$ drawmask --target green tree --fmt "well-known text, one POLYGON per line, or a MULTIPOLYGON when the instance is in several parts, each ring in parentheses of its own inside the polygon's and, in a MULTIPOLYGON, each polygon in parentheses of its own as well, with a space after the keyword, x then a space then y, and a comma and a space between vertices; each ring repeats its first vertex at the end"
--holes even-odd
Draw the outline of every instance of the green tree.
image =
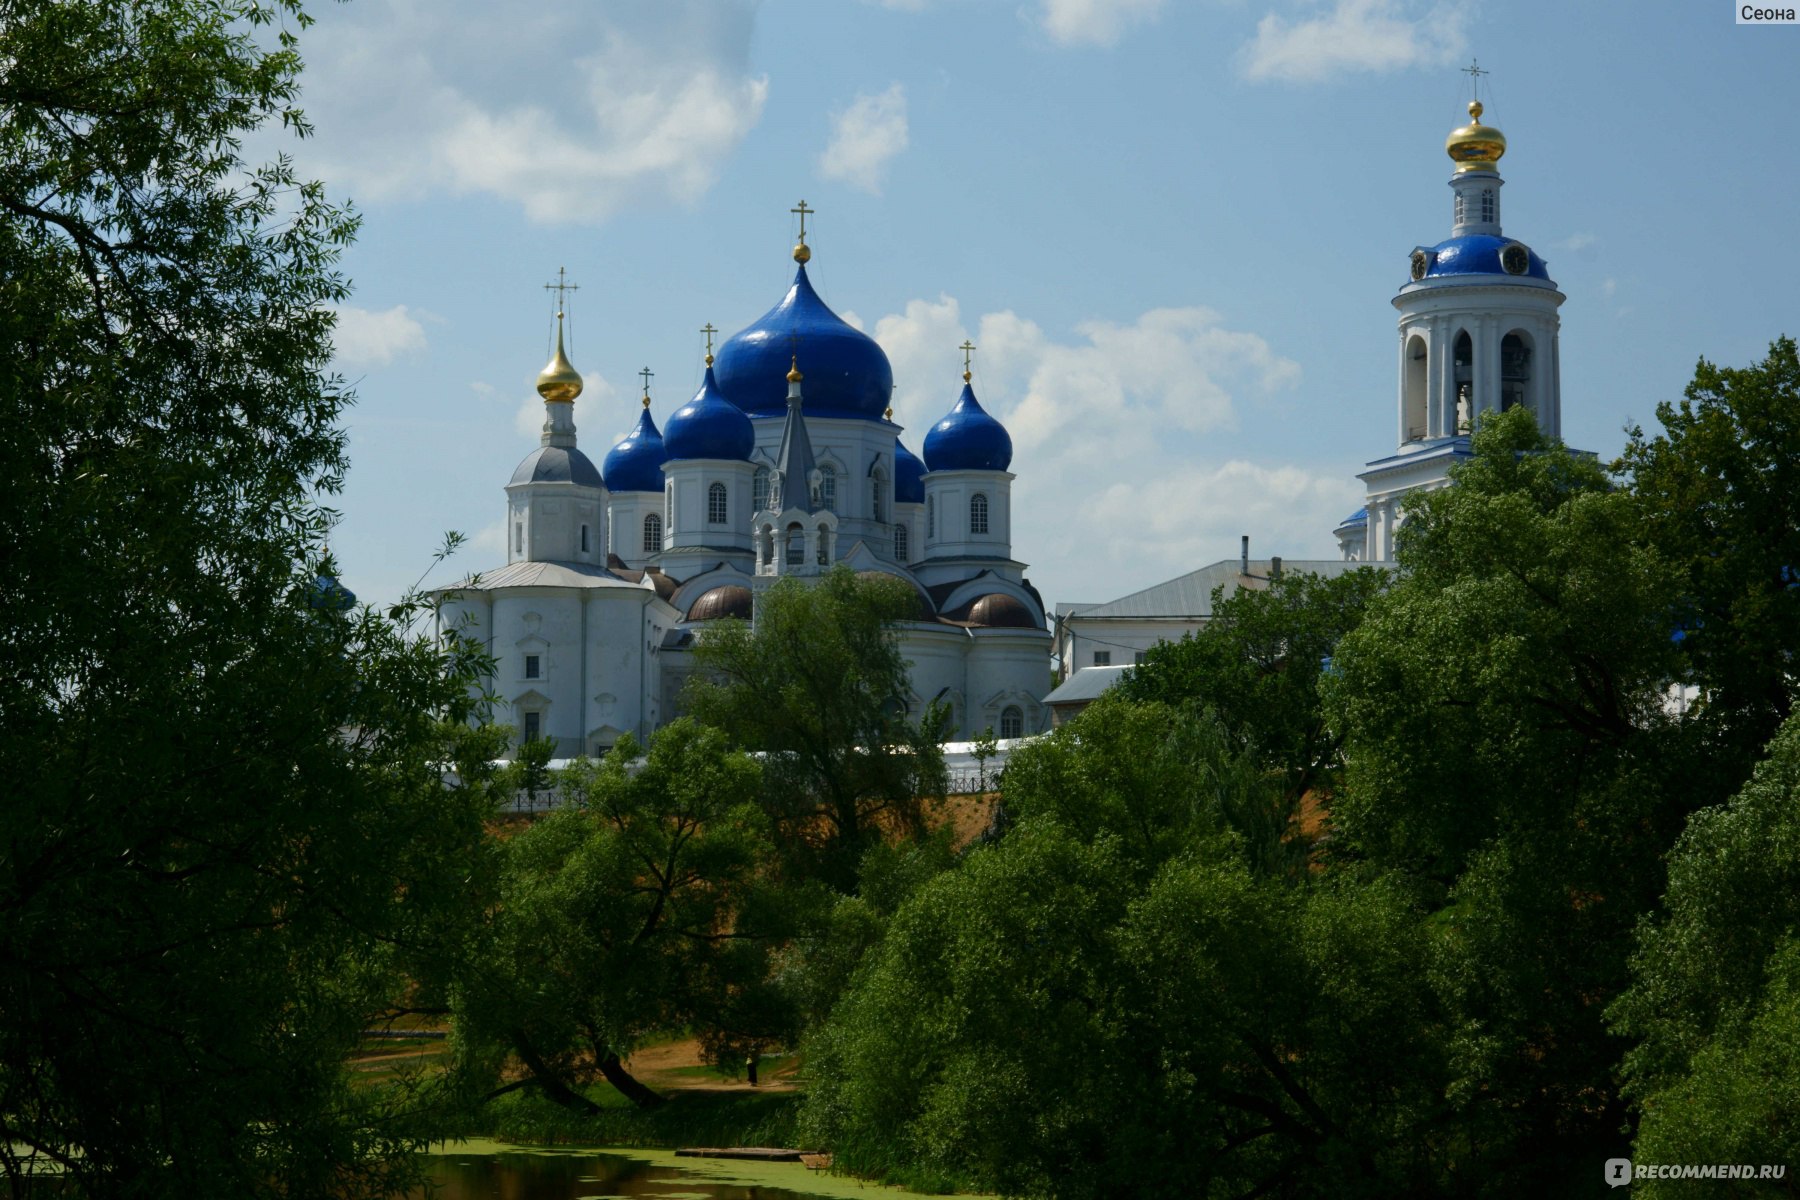
POLYGON ((1312 790, 1334 791, 1341 762, 1341 731, 1324 717, 1317 685, 1341 638, 1359 623, 1370 602, 1385 586, 1385 574, 1370 567, 1333 577, 1291 571, 1264 589, 1241 588, 1228 597, 1215 589, 1212 618, 1201 629, 1174 642, 1162 642, 1147 652, 1144 662, 1126 674, 1115 690, 1127 699, 1210 710, 1237 747, 1267 769, 1281 771, 1290 809, 1312 790))
MULTIPOLYGON (((1637 933, 1630 988, 1608 1010, 1614 1029, 1636 1041, 1624 1058, 1625 1089, 1639 1115, 1635 1157, 1656 1162, 1800 1163, 1800 718, 1789 718, 1749 783, 1729 803, 1696 812, 1670 857, 1668 888, 1660 914, 1646 915, 1637 933)), ((1684 1195, 1683 1184, 1657 1180, 1640 1185, 1649 1195, 1684 1195)))
POLYGON ((1668 634, 1681 590, 1677 573, 1655 549, 1640 544, 1634 499, 1610 487, 1599 466, 1541 435, 1523 409, 1486 421, 1474 439, 1475 457, 1454 472, 1454 485, 1410 505, 1399 548, 1400 577, 1344 640, 1323 688, 1346 741, 1347 779, 1333 812, 1337 861, 1397 873, 1432 915, 1432 985, 1445 1011, 1445 1131, 1462 1184, 1497 1194, 1560 1188, 1605 1154, 1623 1114, 1612 1073, 1617 1050, 1604 1033, 1603 1008, 1625 985, 1628 932, 1662 892, 1661 858, 1692 803, 1691 780, 1705 768, 1681 722, 1664 708, 1665 687, 1682 665, 1668 634))
POLYGON ((1800 672, 1794 656, 1800 639, 1800 355, 1791 336, 1775 340, 1766 359, 1747 368, 1722 368, 1702 359, 1681 403, 1657 405, 1662 431, 1653 437, 1635 428, 1619 467, 1637 499, 1643 539, 1680 567, 1684 586, 1679 618, 1685 680, 1701 686, 1696 712, 1713 766, 1706 803, 1720 802, 1747 778, 1751 765, 1794 707, 1800 672))
POLYGON ((477 938, 452 991, 457 1053, 465 1087, 490 1096, 509 1058, 523 1064, 528 1082, 556 1102, 585 1111, 596 1108, 579 1090, 597 1072, 640 1106, 657 1104, 659 1097, 627 1072, 622 1060, 651 1032, 694 1027, 714 1061, 738 1061, 791 1033, 791 1011, 770 982, 772 953, 786 936, 784 908, 761 877, 768 846, 765 821, 756 803, 759 770, 755 760, 727 750, 723 734, 683 718, 656 732, 644 756, 626 737, 598 764, 577 763, 560 774, 564 805, 525 831, 499 841, 500 879, 485 931, 477 938))
POLYGON ((342 1066, 369 1014, 393 1002, 400 964, 445 922, 489 802, 468 717, 475 655, 409 639, 400 620, 342 608, 342 590, 316 583, 326 509, 345 469, 341 381, 327 373, 334 306, 348 291, 334 264, 356 221, 281 162, 248 170, 237 154, 244 135, 272 120, 300 132, 294 31, 307 23, 297 4, 224 0, 89 4, 18 0, 0 12, 0 413, 0 534, 9 574, 0 598, 0 829, 0 1167, 15 1180, 32 1154, 60 1162, 79 1195, 389 1195, 418 1133, 383 1090, 351 1087, 342 1066), (443 762, 467 764, 469 786, 445 787, 443 762))
POLYGON ((684 702, 697 719, 726 731, 738 748, 764 752, 763 798, 790 864, 801 876, 820 878, 842 892, 854 891, 861 857, 887 833, 923 834, 923 800, 944 795, 946 779, 939 739, 943 720, 938 706, 928 703, 917 719, 909 715, 909 676, 892 625, 918 617, 919 597, 908 584, 888 575, 860 576, 841 565, 814 582, 785 578, 759 597, 754 623, 720 621, 707 630, 695 652, 702 671, 690 684, 684 702))

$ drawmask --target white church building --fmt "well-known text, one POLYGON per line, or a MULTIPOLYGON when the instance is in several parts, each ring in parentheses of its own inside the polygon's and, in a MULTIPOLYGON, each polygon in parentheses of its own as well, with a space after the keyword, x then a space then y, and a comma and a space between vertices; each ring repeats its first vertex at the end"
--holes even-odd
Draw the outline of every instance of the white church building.
POLYGON ((1051 644, 1043 603, 1012 551, 1011 439, 974 396, 966 360, 961 395, 922 440, 923 461, 903 444, 891 411, 892 371, 882 347, 827 308, 807 276, 810 252, 802 225, 794 283, 776 307, 710 352, 701 389, 658 428, 646 393, 636 428, 596 465, 578 446, 572 410, 583 381, 565 355, 559 314, 556 352, 537 380, 546 411, 540 443, 515 469, 506 491, 507 562, 438 591, 440 625, 483 643, 496 660, 494 720, 512 724, 522 737, 553 738, 558 756, 601 753, 626 732, 641 739, 679 714, 681 688, 696 669, 693 651, 712 621, 755 618, 757 597, 782 576, 815 577, 837 564, 903 579, 918 593, 919 617, 899 626, 902 653, 911 665, 909 710, 916 716, 935 700, 949 705, 953 741, 992 731, 1011 738, 1046 728, 1051 644))
POLYGON ((1448 467, 1471 457, 1470 432, 1482 414, 1527 405, 1543 432, 1560 438, 1559 308, 1565 297, 1549 277, 1545 261, 1524 243, 1503 235, 1500 218, 1501 179, 1497 165, 1507 146, 1500 130, 1480 123, 1483 107, 1478 100, 1469 104, 1470 123, 1449 133, 1445 151, 1457 165, 1449 183, 1453 196, 1452 236, 1434 245, 1414 247, 1409 256, 1410 277, 1391 301, 1399 312, 1397 450, 1368 464, 1359 476, 1366 488, 1366 504, 1333 531, 1345 560, 1375 563, 1391 561, 1404 497, 1410 492, 1446 486, 1448 467))

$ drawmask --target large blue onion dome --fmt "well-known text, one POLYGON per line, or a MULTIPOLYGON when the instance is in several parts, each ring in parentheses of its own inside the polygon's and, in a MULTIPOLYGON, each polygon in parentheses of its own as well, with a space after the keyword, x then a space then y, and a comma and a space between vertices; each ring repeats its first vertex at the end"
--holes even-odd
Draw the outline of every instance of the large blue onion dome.
POLYGON ((805 410, 807 417, 844 417, 879 420, 892 398, 892 371, 887 357, 875 340, 844 322, 819 299, 802 264, 789 291, 778 305, 721 345, 716 360, 716 382, 726 398, 752 417, 785 415, 789 360, 796 357, 805 377, 805 410))
POLYGON ((923 476, 926 469, 924 463, 896 437, 895 442, 895 503, 924 503, 924 491, 923 476))
POLYGON ((754 449, 755 435, 751 422, 744 412, 724 398, 717 385, 713 366, 708 365, 702 386, 693 398, 670 417, 663 436, 663 442, 668 460, 707 459, 747 461, 754 449))
POLYGON ((1469 234, 1452 238, 1422 251, 1428 258, 1423 278, 1482 274, 1509 277, 1526 277, 1550 282, 1546 261, 1515 239, 1485 234, 1469 234), (1510 257, 1504 252, 1513 245, 1523 252, 1522 259, 1516 251, 1510 257))
POLYGON ((975 397, 970 384, 966 380, 961 395, 950 413, 928 431, 923 444, 925 461, 930 471, 975 470, 1003 471, 1008 469, 1012 455, 1012 440, 1002 425, 982 409, 975 397))
POLYGON ((603 461, 603 471, 607 486, 613 492, 661 492, 664 485, 661 467, 666 457, 664 440, 652 418, 646 405, 634 430, 610 450, 603 461))
POLYGON ((598 488, 602 486, 602 474, 581 450, 574 447, 540 446, 525 458, 516 469, 510 481, 514 484, 541 482, 568 482, 583 486, 598 488))

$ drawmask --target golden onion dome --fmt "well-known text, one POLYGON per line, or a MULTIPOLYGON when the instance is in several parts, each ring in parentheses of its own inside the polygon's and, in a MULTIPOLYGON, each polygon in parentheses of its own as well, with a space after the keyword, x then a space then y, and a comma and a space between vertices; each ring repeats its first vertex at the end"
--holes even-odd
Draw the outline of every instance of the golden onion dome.
POLYGON ((797 366, 797 356, 792 361, 790 370, 787 374, 786 378, 789 383, 798 383, 803 380, 803 376, 797 366))
POLYGON ((1484 108, 1478 100, 1469 103, 1470 124, 1453 130, 1446 138, 1445 151, 1458 165, 1457 172, 1493 171, 1506 149, 1506 138, 1499 129, 1479 123, 1484 108))
POLYGON ((546 402, 572 402, 583 390, 583 379, 566 357, 563 338, 562 316, 559 312, 556 348, 553 356, 537 378, 536 389, 546 402))

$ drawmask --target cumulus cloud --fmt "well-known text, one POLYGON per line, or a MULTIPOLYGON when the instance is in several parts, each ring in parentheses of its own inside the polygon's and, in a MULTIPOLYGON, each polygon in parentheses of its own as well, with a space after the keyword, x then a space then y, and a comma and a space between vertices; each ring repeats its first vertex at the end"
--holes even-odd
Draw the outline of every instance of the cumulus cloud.
POLYGON ((896 83, 878 95, 860 94, 849 107, 833 115, 831 140, 819 160, 819 171, 824 178, 843 182, 877 195, 889 160, 907 148, 909 138, 906 99, 902 84, 896 83))
POLYGON ((527 10, 499 9, 476 0, 389 0, 331 11, 308 38, 307 109, 319 129, 311 168, 363 201, 413 198, 438 190, 487 194, 520 205, 531 218, 547 223, 600 221, 629 204, 691 203, 710 187, 724 158, 759 121, 769 84, 747 72, 752 10, 746 3, 719 5, 691 0, 606 5, 548 4, 527 10))
POLYGON ((1240 67, 1248 79, 1314 83, 1357 72, 1381 73, 1413 67, 1445 65, 1458 59, 1466 48, 1467 10, 1456 0, 1445 0, 1414 16, 1416 9, 1403 0, 1335 0, 1328 11, 1294 21, 1272 12, 1261 19, 1254 38, 1240 53, 1240 67))
POLYGON ((1131 28, 1154 21, 1165 6, 1166 0, 1040 0, 1039 24, 1053 41, 1066 46, 1112 46, 1131 28))
POLYGON ((377 312, 354 306, 340 306, 335 309, 336 324, 333 336, 334 359, 337 364, 348 367, 370 367, 386 365, 399 356, 424 349, 427 342, 424 328, 404 304, 377 312))
POLYGON ((1573 252, 1581 252, 1593 247, 1598 241, 1597 235, 1591 232, 1575 232, 1555 245, 1560 249, 1567 250, 1573 252))
POLYGON ((1226 450, 1240 407, 1298 387, 1301 368, 1254 333, 1229 328, 1219 313, 1203 307, 1155 309, 1127 322, 1089 321, 1063 339, 1012 310, 967 317, 953 296, 911 300, 901 312, 882 317, 873 329, 895 368, 895 410, 910 449, 921 450, 924 432, 950 408, 961 385, 959 343, 971 337, 977 346, 975 389, 984 406, 1008 426, 1021 470, 1015 485, 1014 543, 1039 562, 1033 576, 1058 599, 1100 599, 1232 554, 1239 534, 1248 531, 1297 557, 1332 554, 1328 531, 1360 502, 1360 485, 1338 466, 1321 470, 1275 461, 1254 461, 1226 450), (1092 578, 1097 569, 1116 573, 1112 582, 1092 578), (1084 585, 1096 594, 1072 595, 1084 585), (1064 574, 1078 564, 1080 577, 1064 574))

